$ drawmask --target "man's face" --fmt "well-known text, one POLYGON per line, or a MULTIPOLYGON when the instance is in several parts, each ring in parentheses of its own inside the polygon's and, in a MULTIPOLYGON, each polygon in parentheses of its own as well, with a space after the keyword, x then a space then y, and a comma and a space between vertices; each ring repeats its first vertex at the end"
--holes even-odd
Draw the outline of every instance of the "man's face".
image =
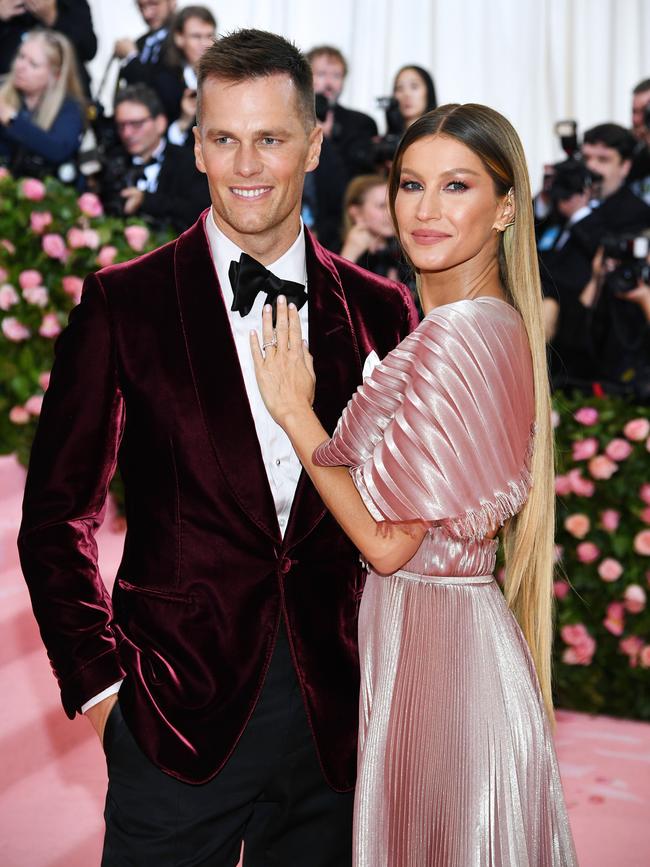
POLYGON ((632 104, 632 131, 636 139, 643 142, 649 138, 649 134, 644 122, 644 111, 646 106, 650 104, 650 90, 633 95, 632 104))
POLYGON ((290 247, 297 237, 305 172, 314 170, 318 163, 322 134, 318 126, 308 131, 292 80, 285 73, 236 82, 209 78, 202 84, 200 125, 195 129, 195 152, 198 169, 207 174, 215 220, 220 229, 243 250, 268 264, 290 247))
POLYGON ((158 146, 166 127, 166 119, 163 114, 153 118, 148 108, 140 103, 132 102, 123 102, 116 107, 114 120, 116 128, 123 146, 130 155, 146 158, 150 157, 158 146))
POLYGON ((161 28, 173 13, 176 5, 176 0, 137 0, 138 7, 143 18, 149 29, 153 31, 161 28))
POLYGON ((315 57, 311 64, 313 76, 313 84, 315 93, 324 95, 330 103, 335 103, 338 99, 344 86, 345 74, 344 68, 340 61, 334 57, 325 54, 315 57))
POLYGON ((195 17, 190 17, 185 22, 182 32, 174 35, 175 43, 186 59, 189 65, 194 68, 205 51, 213 45, 215 37, 215 31, 212 25, 195 17))
POLYGON ((591 171, 601 175, 603 179, 600 188, 601 197, 606 198, 616 192, 624 182, 631 168, 631 161, 622 159, 618 151, 602 143, 595 143, 591 144, 585 142, 582 146, 582 153, 586 167, 591 171))

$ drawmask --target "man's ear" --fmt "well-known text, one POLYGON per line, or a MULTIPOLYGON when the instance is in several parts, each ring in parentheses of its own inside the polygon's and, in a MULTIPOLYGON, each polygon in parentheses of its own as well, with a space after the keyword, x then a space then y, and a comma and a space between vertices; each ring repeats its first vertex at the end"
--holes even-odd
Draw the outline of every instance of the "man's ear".
POLYGON ((310 172, 317 168, 319 162, 321 149, 323 141, 323 131, 320 125, 316 124, 309 135, 309 139, 308 152, 305 167, 305 172, 310 172))
POLYGON ((202 149, 202 141, 200 131, 198 126, 194 126, 192 130, 194 137, 194 152, 196 165, 198 170, 203 173, 206 173, 206 170, 203 158, 202 149))
POLYGON ((162 138, 166 132, 168 124, 166 116, 164 114, 160 114, 155 117, 156 130, 162 138))

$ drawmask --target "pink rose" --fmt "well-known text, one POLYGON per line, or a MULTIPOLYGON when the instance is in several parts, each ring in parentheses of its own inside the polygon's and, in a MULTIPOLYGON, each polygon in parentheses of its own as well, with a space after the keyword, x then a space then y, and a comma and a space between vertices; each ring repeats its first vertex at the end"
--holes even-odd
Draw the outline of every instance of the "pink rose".
POLYGON ((650 668, 650 645, 644 645, 639 655, 639 660, 641 667, 646 668, 650 668))
POLYGON ((591 525, 588 516, 581 513, 575 513, 567 517, 564 522, 564 528, 573 536, 580 539, 584 538, 589 531, 591 525))
POLYGON ((100 242, 100 237, 97 231, 93 229, 85 229, 84 232, 85 243, 86 247, 95 250, 99 248, 100 242))
POLYGON ((5 179, 10 177, 10 173, 8 169, 4 166, 0 166, 0 180, 5 179))
POLYGON ((646 606, 646 594, 644 589, 638 584, 631 584, 625 589, 624 596, 624 601, 626 609, 631 613, 636 614, 644 610, 646 606))
POLYGON ((565 581, 556 581, 553 585, 553 589, 554 595, 557 599, 561 600, 565 598, 569 592, 569 584, 565 581))
POLYGON ((624 627, 625 611, 624 605, 618 601, 608 604, 606 617, 603 624, 610 633, 618 637, 622 635, 624 627))
POLYGON ((640 513, 640 517, 643 522, 650 525, 650 506, 646 506, 640 513))
POLYGON ((6 239, 1 239, 0 244, 10 255, 14 255, 16 251, 16 247, 10 240, 6 239))
POLYGON ((132 249, 137 252, 141 252, 144 248, 149 237, 149 231, 145 226, 133 225, 125 228, 124 233, 127 242, 132 249))
POLYGON ((596 424, 599 417, 599 413, 595 408, 589 407, 581 407, 574 415, 574 419, 585 426, 592 426, 596 424))
POLYGON ((610 479, 613 474, 618 470, 618 465, 605 455, 597 455, 589 461, 588 467, 591 474, 595 479, 603 480, 610 479))
POLYGON ((576 495, 586 497, 592 497, 595 491, 595 485, 593 481, 582 477, 582 471, 576 468, 569 471, 568 477, 571 489, 576 495))
POLYGON ((4 335, 7 339, 13 342, 20 342, 28 339, 31 335, 30 330, 14 317, 7 317, 2 320, 1 328, 4 335))
POLYGON ((566 625, 561 628, 561 635, 562 639, 566 644, 573 645, 580 643, 586 638, 590 636, 583 623, 566 625))
POLYGON ((650 530, 642 530, 635 536, 633 544, 635 551, 639 554, 645 556, 650 556, 650 530))
POLYGON ((53 338, 57 336, 61 331, 61 326, 55 313, 46 313, 39 328, 39 333, 42 337, 53 338))
POLYGON ((613 532, 617 530, 620 522, 620 512, 613 509, 607 509, 602 511, 600 516, 601 520, 601 524, 604 529, 609 532, 613 532))
POLYGON ((80 249, 86 246, 85 231, 78 227, 71 227, 67 233, 66 238, 68 246, 72 249, 80 249))
POLYGON ((650 483, 644 483, 639 490, 639 497, 645 504, 650 505, 650 483))
POLYGON ((600 550, 593 542, 582 542, 576 546, 576 552, 578 559, 581 563, 588 564, 595 562, 600 555, 600 550))
POLYGON ((102 247, 100 250, 96 260, 98 265, 103 268, 112 265, 118 253, 117 247, 108 245, 102 247))
POLYGON ((53 218, 50 212, 45 212, 35 211, 30 214, 30 229, 36 234, 41 234, 52 222, 53 218))
POLYGON ((639 418, 629 421, 624 428, 624 435, 630 440, 637 442, 643 441, 645 439, 650 435, 650 421, 644 418, 639 418))
POLYGON ((28 399, 25 404, 24 407, 30 415, 35 416, 39 416, 41 411, 43 400, 43 395, 34 395, 28 399))
POLYGON ((598 567, 598 572, 602 580, 606 582, 613 582, 619 579, 623 572, 623 568, 619 561, 613 558, 604 558, 598 567))
POLYGON ((39 180, 32 178, 27 178, 23 180, 21 187, 22 195, 30 201, 40 201, 45 197, 46 193, 45 185, 39 180))
POLYGON ((621 438, 614 438, 606 447, 605 452, 608 457, 615 461, 621 461, 627 459, 632 452, 633 448, 628 441, 621 438))
POLYGON ((44 307, 48 304, 49 298, 48 290, 43 286, 38 286, 36 287, 28 288, 23 290, 23 296, 27 302, 39 307, 44 307))
POLYGON ((555 491, 557 496, 566 496, 572 492, 571 484, 569 478, 565 475, 557 475, 555 478, 555 491))
POLYGON ((45 392, 49 386, 50 378, 50 372, 44 372, 39 375, 38 380, 40 386, 45 392))
POLYGON ((28 411, 23 406, 14 406, 9 413, 9 419, 13 424, 22 425, 27 423, 30 421, 31 417, 28 411))
POLYGON ((13 286, 9 284, 0 285, 0 310, 7 311, 20 300, 20 297, 13 286))
POLYGON ((87 216, 92 218, 96 218, 103 215, 103 208, 100 200, 94 193, 83 193, 78 200, 78 205, 82 213, 87 216))
POLYGON ((25 270, 20 273, 18 280, 22 290, 38 287, 43 285, 43 278, 39 271, 35 270, 25 270))
POLYGON ((51 258, 63 261, 67 259, 68 252, 64 240, 60 234, 47 234, 43 236, 42 244, 43 251, 51 258))
POLYGON ((559 427, 561 419, 559 414, 554 408, 551 413, 551 419, 552 429, 556 429, 559 427))
POLYGON ((636 667, 639 655, 643 647, 643 640, 637 636, 629 636, 619 641, 619 650, 629 657, 629 663, 631 667, 636 667))
POLYGON ((62 284, 64 292, 72 298, 77 305, 80 301, 83 285, 83 280, 79 277, 73 275, 69 275, 62 278, 62 284))
POLYGON ((597 454, 598 450, 598 440, 592 437, 580 440, 578 440, 572 444, 572 457, 574 461, 586 460, 597 454))

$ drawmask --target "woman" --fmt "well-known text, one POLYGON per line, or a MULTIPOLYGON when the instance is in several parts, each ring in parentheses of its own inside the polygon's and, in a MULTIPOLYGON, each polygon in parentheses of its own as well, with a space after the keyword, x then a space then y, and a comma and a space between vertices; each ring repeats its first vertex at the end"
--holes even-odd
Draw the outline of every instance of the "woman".
POLYGON ((434 83, 432 77, 424 68, 414 65, 409 65, 401 68, 396 75, 393 84, 393 95, 397 102, 402 119, 404 128, 408 128, 413 122, 426 113, 436 108, 437 103, 434 83))
POLYGON ((330 440, 312 410, 313 364, 301 340, 297 312, 280 302, 275 338, 268 308, 263 316, 263 354, 255 336, 250 339, 260 388, 271 415, 284 428, 325 503, 359 549, 369 568, 359 619, 361 683, 358 779, 355 800, 355 865, 361 867, 571 867, 576 863, 551 735, 552 710, 550 671, 554 506, 551 416, 530 190, 522 147, 509 121, 485 106, 448 104, 414 122, 399 145, 390 181, 391 208, 405 253, 416 270, 425 317, 416 330, 383 360, 357 390, 330 440), (507 556, 504 595, 492 576, 500 526, 507 556))
POLYGON ((394 234, 394 230, 388 204, 388 187, 386 179, 378 175, 362 175, 355 178, 348 184, 344 199, 343 246, 341 250, 341 256, 375 273, 394 279, 399 279, 400 253, 394 234))
POLYGON ((84 124, 85 102, 71 44, 62 34, 48 30, 32 30, 24 39, 12 66, 12 71, 0 88, 0 160, 4 160, 15 175, 43 175, 61 173, 63 180, 73 180, 77 171, 71 166, 67 176, 62 167, 74 159, 77 153, 84 124))

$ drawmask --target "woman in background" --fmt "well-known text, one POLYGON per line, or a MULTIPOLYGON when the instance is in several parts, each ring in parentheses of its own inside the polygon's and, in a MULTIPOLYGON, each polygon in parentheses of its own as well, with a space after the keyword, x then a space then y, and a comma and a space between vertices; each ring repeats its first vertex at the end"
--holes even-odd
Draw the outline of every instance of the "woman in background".
POLYGON ((297 310, 279 299, 275 334, 270 307, 263 312, 263 351, 253 333, 251 343, 260 390, 272 417, 283 427, 323 500, 369 565, 359 616, 361 683, 358 777, 355 795, 354 865, 368 867, 575 867, 576 861, 552 738, 551 656, 554 501, 551 412, 531 194, 523 148, 512 125, 493 109, 478 105, 444 105, 409 126, 398 147, 389 184, 391 210, 403 250, 416 271, 425 318, 413 332, 378 364, 352 397, 331 439, 312 409, 314 378, 312 359, 302 341, 297 310), (501 527, 506 566, 503 594, 493 576, 501 527))
POLYGON ((84 124, 85 100, 72 48, 67 38, 61 34, 51 30, 34 30, 29 32, 21 44, 10 73, 0 87, 0 158, 16 176, 27 175, 54 175, 61 170, 62 180, 72 180, 76 175, 75 169, 68 178, 60 168, 74 159, 78 151, 84 124))
POLYGON ((401 68, 396 75, 393 84, 393 95, 397 102, 400 114, 403 120, 403 128, 407 129, 415 120, 437 107, 435 87, 432 77, 424 68, 416 65, 408 65, 401 68))
POLYGON ((344 199, 343 244, 340 255, 374 273, 397 280, 400 254, 388 205, 388 184, 386 178, 379 175, 361 175, 356 177, 348 184, 344 199))

